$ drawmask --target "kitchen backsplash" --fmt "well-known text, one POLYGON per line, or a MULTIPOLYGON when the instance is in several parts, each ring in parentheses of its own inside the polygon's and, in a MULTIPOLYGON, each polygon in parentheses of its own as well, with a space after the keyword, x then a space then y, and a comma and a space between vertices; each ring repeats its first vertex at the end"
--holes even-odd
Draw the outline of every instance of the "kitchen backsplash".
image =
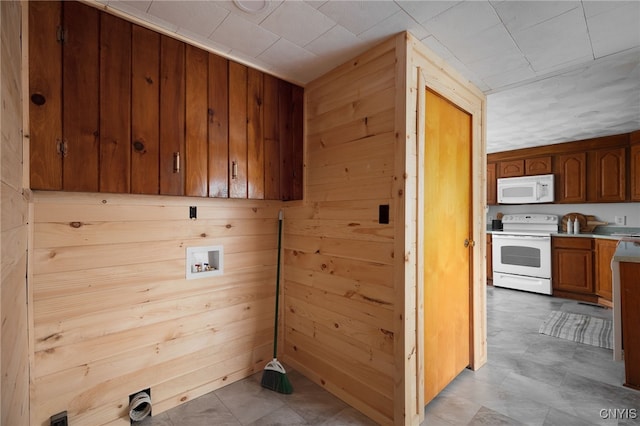
POLYGON ((598 221, 608 222, 610 226, 640 227, 640 203, 592 203, 590 204, 538 204, 516 205, 505 205, 489 206, 487 217, 487 222, 489 225, 499 212, 504 214, 515 213, 542 213, 555 214, 561 217, 568 213, 581 213, 585 215, 593 215, 598 221), (625 225, 617 225, 615 222, 615 216, 626 216, 625 225))

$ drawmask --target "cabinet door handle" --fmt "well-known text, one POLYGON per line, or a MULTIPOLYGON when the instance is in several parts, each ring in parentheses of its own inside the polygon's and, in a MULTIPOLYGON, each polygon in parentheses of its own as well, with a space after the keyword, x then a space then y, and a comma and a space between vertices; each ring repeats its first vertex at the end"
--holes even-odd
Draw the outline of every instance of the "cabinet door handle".
POLYGON ((238 175, 238 165, 236 161, 233 161, 232 164, 232 179, 237 179, 238 175))
POLYGON ((179 173, 180 171, 180 153, 178 152, 174 152, 173 157, 173 172, 175 173, 179 173))

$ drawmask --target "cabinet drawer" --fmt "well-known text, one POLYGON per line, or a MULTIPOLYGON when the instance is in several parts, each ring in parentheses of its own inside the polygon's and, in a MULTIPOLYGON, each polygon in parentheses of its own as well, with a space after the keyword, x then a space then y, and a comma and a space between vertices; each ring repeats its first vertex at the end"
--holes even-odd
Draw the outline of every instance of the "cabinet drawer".
POLYGON ((552 248, 562 248, 577 249, 592 250, 593 240, 592 238, 584 237, 552 237, 552 248))

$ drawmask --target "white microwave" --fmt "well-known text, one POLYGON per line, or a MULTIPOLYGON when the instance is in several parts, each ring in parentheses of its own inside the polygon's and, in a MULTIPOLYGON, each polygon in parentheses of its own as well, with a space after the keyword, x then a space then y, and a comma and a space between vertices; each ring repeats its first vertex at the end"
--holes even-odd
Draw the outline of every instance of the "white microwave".
POLYGON ((554 174, 529 176, 507 178, 501 178, 497 179, 497 193, 498 203, 503 204, 521 204, 544 203, 552 203, 554 200, 554 174))

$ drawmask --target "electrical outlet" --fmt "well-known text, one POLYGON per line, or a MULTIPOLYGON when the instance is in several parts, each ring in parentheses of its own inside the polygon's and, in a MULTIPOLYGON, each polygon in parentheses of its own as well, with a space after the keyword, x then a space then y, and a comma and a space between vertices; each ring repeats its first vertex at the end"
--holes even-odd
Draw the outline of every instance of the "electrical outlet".
POLYGON ((616 225, 625 225, 626 223, 626 216, 615 216, 614 220, 616 225))

